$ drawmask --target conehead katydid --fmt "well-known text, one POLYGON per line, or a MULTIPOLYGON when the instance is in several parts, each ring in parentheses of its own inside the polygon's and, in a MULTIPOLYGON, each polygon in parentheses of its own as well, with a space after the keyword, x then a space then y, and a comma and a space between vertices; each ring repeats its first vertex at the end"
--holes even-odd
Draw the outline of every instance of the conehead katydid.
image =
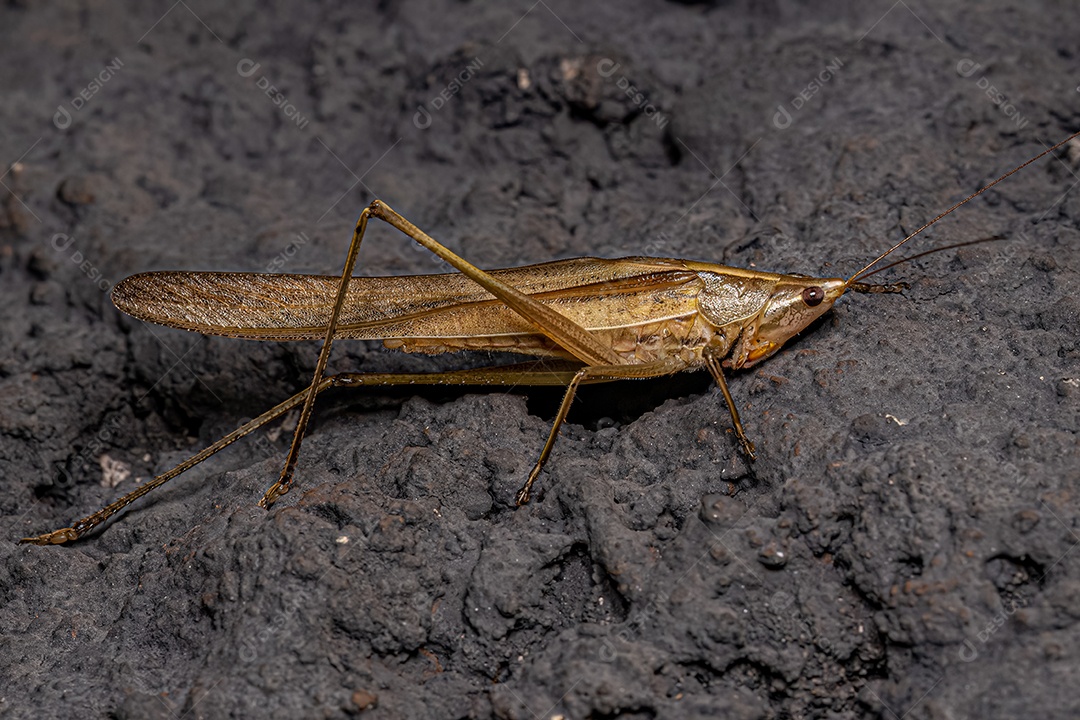
POLYGON ((22 540, 25 544, 61 544, 78 539, 139 498, 236 441, 297 407, 301 408, 291 447, 280 475, 258 504, 267 509, 291 488, 300 448, 316 396, 327 388, 427 384, 468 385, 558 385, 567 389, 539 458, 516 497, 518 506, 529 501, 532 488, 549 456, 579 385, 657 377, 687 370, 707 369, 722 390, 742 453, 753 461, 756 450, 744 431, 724 371, 749 368, 765 360, 832 307, 845 292, 899 292, 902 285, 869 285, 862 280, 897 263, 879 267, 881 262, 928 227, 1013 174, 1079 136, 1077 132, 951 206, 846 279, 772 273, 671 258, 631 257, 616 259, 579 258, 490 271, 482 270, 446 248, 378 199, 361 211, 341 276, 208 272, 153 272, 131 276, 114 287, 113 301, 120 310, 145 321, 206 334, 271 341, 323 339, 311 386, 250 421, 172 469, 70 527, 22 540), (335 339, 380 339, 390 349, 433 354, 462 350, 494 350, 533 356, 533 361, 487 368, 429 373, 346 373, 323 375, 335 339), (458 271, 449 274, 389 277, 352 277, 369 219, 379 219, 393 226, 458 271))

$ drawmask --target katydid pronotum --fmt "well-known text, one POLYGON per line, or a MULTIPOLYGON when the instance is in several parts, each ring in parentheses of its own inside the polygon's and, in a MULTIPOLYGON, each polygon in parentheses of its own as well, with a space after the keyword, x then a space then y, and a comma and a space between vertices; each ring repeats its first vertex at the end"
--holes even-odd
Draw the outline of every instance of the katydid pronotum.
POLYGON ((248 434, 300 405, 300 415, 281 475, 258 504, 266 509, 291 488, 301 444, 317 394, 328 388, 412 384, 498 385, 556 385, 567 387, 544 447, 516 499, 518 506, 528 502, 533 485, 548 458, 580 384, 659 377, 685 370, 707 369, 718 384, 730 412, 734 433, 748 462, 755 458, 755 449, 744 431, 723 371, 752 367, 770 356, 829 309, 848 290, 860 292, 899 292, 902 285, 870 285, 859 281, 896 264, 873 268, 925 229, 1006 178, 1079 136, 1079 131, 957 202, 846 279, 770 273, 678 259, 639 257, 616 259, 580 258, 491 271, 481 270, 440 244, 378 199, 359 216, 341 277, 279 274, 196 272, 152 272, 132 276, 115 286, 112 299, 119 309, 142 320, 206 334, 272 341, 324 339, 311 385, 242 426, 184 462, 68 528, 21 540, 26 544, 61 544, 80 538, 137 499, 248 434), (460 350, 491 350, 532 355, 540 360, 488 368, 428 373, 345 373, 323 376, 334 339, 382 339, 386 347, 410 352, 439 353, 460 350), (372 217, 387 222, 453 267, 458 273, 396 277, 352 277, 366 225, 372 217))

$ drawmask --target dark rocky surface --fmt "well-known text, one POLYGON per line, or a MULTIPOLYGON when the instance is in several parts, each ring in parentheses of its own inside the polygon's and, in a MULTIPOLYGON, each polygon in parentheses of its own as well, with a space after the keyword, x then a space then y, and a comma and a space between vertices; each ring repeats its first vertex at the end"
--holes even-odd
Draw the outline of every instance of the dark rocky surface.
MULTIPOLYGON (((322 398, 300 462, 299 488, 268 513, 254 506, 282 463, 289 433, 262 434, 217 455, 75 547, 17 547, 15 538, 68 525, 304 386, 314 366, 317 343, 278 345, 194 336, 121 317, 103 290, 130 273, 159 269, 339 272, 356 213, 376 195, 481 267, 497 267, 581 255, 655 254, 822 275, 847 274, 958 199, 1080 127, 1077 9, 1069 3, 543 2, 219 5, 187 1, 176 4, 9 4, 0 12, 3 186, 0 190, 0 642, 0 716, 15 717, 747 718, 1066 718, 1080 713, 1080 446, 1080 202, 1077 146, 1035 164, 933 228, 913 250, 999 234, 1007 239, 929 256, 880 276, 911 282, 904 296, 852 296, 778 356, 731 381, 761 458, 752 477, 736 453, 722 400, 703 376, 585 389, 531 505, 514 510, 512 497, 541 447, 559 394, 550 390, 341 392, 322 398)), ((360 272, 394 274, 438 271, 439 265, 385 226, 372 226, 360 272)), ((487 363, 486 357, 412 357, 343 341, 330 362, 338 370, 421 369, 487 363)))

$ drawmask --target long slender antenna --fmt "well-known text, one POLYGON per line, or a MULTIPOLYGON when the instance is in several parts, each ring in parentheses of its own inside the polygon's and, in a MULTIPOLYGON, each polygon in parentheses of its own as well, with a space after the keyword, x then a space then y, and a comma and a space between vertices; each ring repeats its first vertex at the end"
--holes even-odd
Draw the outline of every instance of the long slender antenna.
POLYGON ((886 265, 876 268, 869 272, 859 275, 858 280, 860 281, 896 266, 933 254, 972 245, 1007 239, 1005 235, 997 235, 988 237, 954 243, 945 246, 933 248, 896 260, 886 265))
POLYGON ((1080 135, 1079 130, 1065 139, 1050 147, 976 191, 938 215, 910 234, 853 275, 845 282, 845 286, 849 286, 854 282, 858 280, 860 276, 914 237, 938 221, 1015 173, 1019 171, 1059 148, 1080 135))

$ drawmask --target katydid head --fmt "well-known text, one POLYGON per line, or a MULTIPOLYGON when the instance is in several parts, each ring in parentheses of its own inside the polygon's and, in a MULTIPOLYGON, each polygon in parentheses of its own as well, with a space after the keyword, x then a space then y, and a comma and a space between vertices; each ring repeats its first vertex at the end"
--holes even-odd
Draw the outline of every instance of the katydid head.
POLYGON ((827 312, 847 288, 845 280, 837 278, 824 279, 785 274, 778 280, 770 296, 757 317, 753 332, 742 339, 740 348, 735 357, 735 367, 750 367, 772 355, 789 340, 827 312))

